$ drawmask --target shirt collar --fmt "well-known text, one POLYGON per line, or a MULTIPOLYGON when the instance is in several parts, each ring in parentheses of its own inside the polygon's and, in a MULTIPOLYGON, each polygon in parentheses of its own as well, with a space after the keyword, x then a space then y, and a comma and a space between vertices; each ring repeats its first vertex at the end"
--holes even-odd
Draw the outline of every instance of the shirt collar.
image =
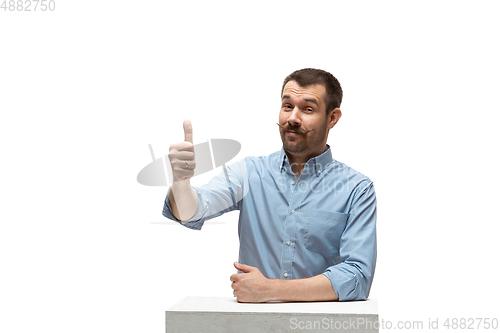
MULTIPOLYGON (((328 144, 326 150, 320 155, 309 159, 306 165, 312 167, 315 174, 318 176, 333 162, 330 146, 328 144)), ((280 172, 282 172, 286 162, 289 166, 288 158, 282 146, 280 153, 279 161, 281 161, 280 165, 280 172)))

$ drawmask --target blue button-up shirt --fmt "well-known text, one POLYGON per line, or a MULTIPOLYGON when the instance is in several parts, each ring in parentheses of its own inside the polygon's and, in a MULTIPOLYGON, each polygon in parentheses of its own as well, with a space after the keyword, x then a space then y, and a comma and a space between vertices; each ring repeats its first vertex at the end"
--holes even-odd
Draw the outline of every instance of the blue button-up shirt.
MULTIPOLYGON (((232 210, 240 210, 238 231, 240 243, 239 262, 256 267, 268 278, 292 279, 311 277, 322 273, 330 279, 333 288, 341 301, 367 299, 374 274, 376 259, 376 198, 372 180, 333 158, 329 147, 324 153, 307 161, 298 181, 283 149, 266 157, 248 157, 231 165, 208 183, 195 189, 198 196, 198 210, 191 219, 181 223, 186 227, 199 230, 205 221, 232 210)), ((167 196, 162 215, 175 220, 167 196)))

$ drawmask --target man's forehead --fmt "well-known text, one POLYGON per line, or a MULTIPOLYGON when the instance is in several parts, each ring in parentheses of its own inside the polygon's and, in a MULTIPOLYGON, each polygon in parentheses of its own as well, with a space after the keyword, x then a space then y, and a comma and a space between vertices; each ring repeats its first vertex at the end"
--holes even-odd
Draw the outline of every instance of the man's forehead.
POLYGON ((322 100, 326 90, 323 84, 314 84, 305 86, 301 86, 294 81, 288 81, 283 90, 282 98, 285 96, 306 97, 304 96, 312 97, 316 97, 320 101, 322 100))

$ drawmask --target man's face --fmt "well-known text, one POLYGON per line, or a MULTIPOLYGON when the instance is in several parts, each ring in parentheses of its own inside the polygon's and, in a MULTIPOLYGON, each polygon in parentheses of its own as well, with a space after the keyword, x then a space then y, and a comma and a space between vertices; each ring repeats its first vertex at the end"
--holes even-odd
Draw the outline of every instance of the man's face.
POLYGON ((330 111, 327 117, 326 110, 326 106, 324 98, 326 91, 324 86, 320 84, 311 85, 304 87, 299 86, 295 81, 289 81, 283 89, 281 110, 279 116, 280 133, 284 149, 288 154, 294 157, 310 158, 322 154, 325 148, 329 130, 336 122, 332 123, 330 111))

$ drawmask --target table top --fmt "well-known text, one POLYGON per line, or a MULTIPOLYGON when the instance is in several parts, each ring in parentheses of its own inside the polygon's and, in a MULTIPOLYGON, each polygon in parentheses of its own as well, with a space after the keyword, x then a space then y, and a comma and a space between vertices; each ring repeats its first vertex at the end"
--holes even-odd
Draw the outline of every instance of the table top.
POLYGON ((376 299, 370 299, 366 301, 338 302, 278 302, 256 303, 241 303, 237 302, 235 297, 187 297, 182 300, 166 311, 169 312, 227 312, 236 313, 240 312, 251 313, 303 313, 326 314, 367 314, 378 315, 378 303, 376 299))

